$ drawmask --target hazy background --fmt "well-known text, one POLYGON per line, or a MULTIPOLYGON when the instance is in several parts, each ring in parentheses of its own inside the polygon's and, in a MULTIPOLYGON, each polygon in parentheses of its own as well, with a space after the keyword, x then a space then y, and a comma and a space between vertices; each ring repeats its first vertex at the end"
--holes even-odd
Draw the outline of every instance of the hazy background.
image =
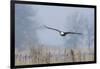
POLYGON ((64 7, 50 6, 34 5, 16 4, 15 9, 15 47, 18 48, 22 48, 22 49, 33 46, 36 44, 42 44, 48 46, 54 46, 71 47, 93 47, 94 43, 94 9, 92 8, 84 8, 68 7, 64 7), (68 31, 79 32, 83 34, 84 35, 78 36, 80 35, 68 35, 65 37, 61 37, 58 32, 48 29, 47 29, 42 25, 46 25, 50 27, 58 29, 64 31, 68 31))

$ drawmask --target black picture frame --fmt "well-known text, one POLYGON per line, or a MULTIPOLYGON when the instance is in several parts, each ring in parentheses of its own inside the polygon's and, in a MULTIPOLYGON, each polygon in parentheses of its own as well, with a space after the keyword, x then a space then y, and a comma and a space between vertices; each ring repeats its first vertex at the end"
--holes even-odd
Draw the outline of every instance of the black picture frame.
POLYGON ((15 68, 24 68, 37 67, 52 66, 67 65, 72 65, 83 64, 87 64, 96 63, 96 6, 94 5, 87 5, 75 4, 71 4, 57 3, 44 2, 40 2, 26 1, 11 1, 10 6, 11 4, 11 10, 10 15, 11 13, 10 18, 11 16, 10 20, 11 18, 11 23, 10 27, 11 25, 10 30, 11 30, 10 37, 11 40, 10 41, 11 46, 10 49, 11 49, 10 52, 11 56, 10 60, 11 60, 10 66, 12 69, 15 68), (61 63, 47 64, 43 64, 29 65, 23 65, 15 66, 15 4, 29 4, 33 5, 31 4, 42 5, 57 6, 63 6, 61 7, 65 6, 64 7, 70 6, 68 7, 74 7, 89 8, 94 8, 94 47, 95 45, 94 50, 94 61, 90 61, 80 62, 75 62, 65 63, 61 63))

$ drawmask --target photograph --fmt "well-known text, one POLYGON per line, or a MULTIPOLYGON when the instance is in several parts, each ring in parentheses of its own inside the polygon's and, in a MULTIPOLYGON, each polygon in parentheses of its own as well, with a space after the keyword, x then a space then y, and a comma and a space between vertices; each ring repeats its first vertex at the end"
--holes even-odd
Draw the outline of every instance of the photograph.
POLYGON ((11 23, 13 27, 13 31, 12 32, 14 36, 12 36, 12 41, 15 43, 12 43, 11 47, 13 48, 12 51, 13 52, 12 56, 14 63, 14 64, 12 65, 21 67, 19 66, 37 65, 61 64, 65 63, 65 65, 69 64, 69 63, 73 64, 74 63, 82 63, 86 62, 86 63, 90 62, 95 62, 96 58, 95 50, 96 46, 95 41, 95 6, 84 6, 83 4, 81 8, 81 6, 65 4, 47 3, 33 2, 32 3, 22 2, 13 1, 12 6, 12 21, 11 23))

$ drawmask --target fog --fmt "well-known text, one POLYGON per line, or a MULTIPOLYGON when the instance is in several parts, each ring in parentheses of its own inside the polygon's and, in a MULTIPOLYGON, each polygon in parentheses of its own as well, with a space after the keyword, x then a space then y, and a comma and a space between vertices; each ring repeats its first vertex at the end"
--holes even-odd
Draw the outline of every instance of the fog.
POLYGON ((94 9, 92 8, 88 8, 70 7, 64 7, 52 6, 34 5, 20 4, 16 4, 15 7, 15 47, 18 48, 24 48, 28 47, 33 46, 36 44, 42 44, 48 46, 52 46, 73 47, 88 47, 93 46, 94 36, 94 9), (82 33, 82 35, 67 35, 64 37, 60 36, 58 32, 56 31, 45 28, 44 25, 49 26, 49 27, 58 29, 62 31, 69 32, 75 32, 82 33))

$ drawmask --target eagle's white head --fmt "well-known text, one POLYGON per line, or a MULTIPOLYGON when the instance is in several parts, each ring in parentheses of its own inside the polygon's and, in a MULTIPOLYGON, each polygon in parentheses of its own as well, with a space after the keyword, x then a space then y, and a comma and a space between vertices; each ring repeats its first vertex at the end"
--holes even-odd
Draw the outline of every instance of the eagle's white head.
POLYGON ((66 34, 64 32, 60 32, 60 35, 63 36, 66 34))
POLYGON ((63 33, 65 32, 60 32, 61 35, 65 34, 63 33))

